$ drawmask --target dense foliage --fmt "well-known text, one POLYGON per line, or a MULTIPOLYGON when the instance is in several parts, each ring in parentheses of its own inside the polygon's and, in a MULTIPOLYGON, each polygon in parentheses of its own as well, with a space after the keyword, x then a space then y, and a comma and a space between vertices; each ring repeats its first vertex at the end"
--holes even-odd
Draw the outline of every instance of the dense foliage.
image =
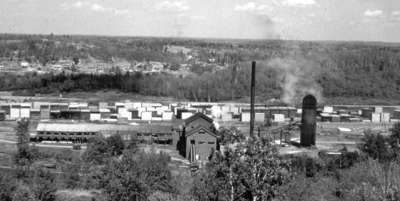
POLYGON ((199 172, 195 179, 195 184, 193 187, 193 195, 196 200, 245 200, 260 201, 275 200, 280 196, 279 187, 285 184, 289 181, 289 162, 279 159, 276 148, 270 145, 270 141, 264 138, 250 138, 233 147, 226 147, 222 153, 216 152, 210 162, 203 171, 199 172))
POLYGON ((206 165, 190 176, 187 168, 183 171, 172 168, 173 162, 168 154, 141 150, 133 139, 127 147, 118 135, 105 138, 97 137, 90 141, 87 148, 82 155, 72 156, 71 152, 64 151, 64 156, 42 154, 27 142, 29 121, 21 120, 16 128, 18 136, 18 148, 14 162, 18 169, 0 171, 0 200, 9 201, 53 201, 57 200, 56 191, 62 189, 82 189, 86 190, 97 189, 100 195, 90 200, 97 200, 170 201, 264 201, 271 200, 278 201, 307 200, 314 201, 325 200, 334 201, 371 200, 393 201, 400 199, 400 162, 398 158, 400 123, 394 125, 390 135, 380 135, 367 130, 359 152, 350 152, 344 147, 338 155, 320 151, 318 155, 280 155, 270 139, 260 136, 247 138, 237 129, 222 129, 220 133, 221 144, 220 151, 215 151, 206 165), (62 161, 63 167, 61 173, 34 165, 37 161, 47 157, 62 161))
POLYGON ((324 97, 365 98, 372 99, 391 100, 400 99, 400 47, 396 44, 348 42, 316 42, 272 41, 268 40, 258 41, 233 40, 227 41, 156 38, 76 36, 6 35, 0 35, 0 57, 10 60, 38 62, 44 64, 53 63, 61 59, 69 59, 77 63, 81 60, 100 60, 106 62, 112 62, 117 58, 130 62, 155 61, 167 63, 171 69, 183 64, 187 65, 193 73, 186 77, 178 77, 164 74, 150 75, 135 74, 127 75, 104 75, 100 76, 88 75, 57 76, 51 75, 24 75, 16 76, 4 75, 0 77, 0 90, 19 90, 24 89, 31 92, 64 92, 84 90, 114 89, 146 95, 169 96, 200 101, 210 100, 214 101, 248 97, 250 60, 258 61, 257 70, 257 95, 263 98, 278 98, 300 93, 308 92, 321 93, 324 97), (170 45, 183 47, 190 50, 191 59, 181 51, 174 53, 165 50, 170 45), (225 68, 215 73, 212 69, 217 66, 225 68))
POLYGON ((25 119, 21 119, 16 127, 17 145, 17 152, 14 156, 14 164, 16 168, 13 177, 4 177, 10 180, 0 180, 0 186, 5 185, 5 182, 8 182, 8 186, 4 188, 0 194, 5 201, 10 199, 14 201, 18 200, 37 201, 55 201, 56 183, 55 175, 51 173, 46 169, 42 167, 37 167, 33 166, 34 162, 40 158, 40 154, 37 149, 29 144, 29 140, 30 136, 29 131, 29 120, 25 119))
POLYGON ((171 173, 168 167, 169 158, 167 155, 150 153, 151 154, 141 153, 132 154, 132 152, 126 152, 120 160, 112 160, 105 169, 105 175, 103 179, 106 181, 104 187, 105 193, 108 197, 109 200, 132 201, 137 201, 146 200, 152 193, 157 191, 166 192, 173 192, 173 187, 171 184, 171 173))

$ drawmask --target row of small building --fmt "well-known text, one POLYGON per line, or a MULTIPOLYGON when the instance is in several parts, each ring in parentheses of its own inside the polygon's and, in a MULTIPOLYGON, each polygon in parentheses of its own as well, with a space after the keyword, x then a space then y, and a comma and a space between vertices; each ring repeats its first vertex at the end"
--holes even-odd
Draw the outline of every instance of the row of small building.
MULTIPOLYGON (((5 120, 16 120, 22 118, 29 118, 39 120, 51 120, 64 119, 94 121, 119 122, 140 120, 147 121, 171 121, 175 119, 186 119, 190 117, 195 113, 200 112, 217 121, 222 122, 250 122, 250 108, 249 104, 228 103, 224 104, 218 103, 175 103, 167 104, 155 103, 133 102, 125 101, 127 102, 105 103, 107 102, 91 103, 81 102, 59 103, 40 102, 8 103, 0 103, 0 121, 5 120)), ((400 110, 384 111, 382 107, 354 108, 339 109, 332 106, 325 106, 318 110, 318 120, 325 122, 360 122, 387 123, 391 121, 398 121, 400 118, 400 110)), ((255 123, 263 123, 269 120, 272 122, 282 122, 299 119, 302 111, 293 107, 272 107, 258 104, 255 108, 255 123)))
POLYGON ((320 120, 323 122, 354 122, 377 123, 388 123, 398 121, 400 120, 400 110, 396 110, 384 111, 384 107, 371 107, 359 108, 353 107, 355 108, 337 109, 336 110, 331 106, 324 106, 322 110, 319 111, 320 120))
MULTIPOLYGON (((16 120, 22 118, 28 118, 40 120, 59 119, 85 120, 88 121, 107 121, 111 122, 120 121, 142 120, 147 121, 170 121, 174 119, 186 119, 198 112, 205 114, 211 118, 221 121, 233 121, 250 122, 250 108, 248 104, 227 104, 205 103, 189 103, 179 104, 177 103, 165 105, 158 103, 126 102, 108 103, 104 102, 96 103, 77 103, 79 102, 62 103, 34 102, 32 103, 0 103, 0 120, 16 120)), ((267 118, 277 122, 283 122, 291 118, 298 117, 300 112, 293 107, 274 107, 256 106, 255 122, 265 122, 267 118)))

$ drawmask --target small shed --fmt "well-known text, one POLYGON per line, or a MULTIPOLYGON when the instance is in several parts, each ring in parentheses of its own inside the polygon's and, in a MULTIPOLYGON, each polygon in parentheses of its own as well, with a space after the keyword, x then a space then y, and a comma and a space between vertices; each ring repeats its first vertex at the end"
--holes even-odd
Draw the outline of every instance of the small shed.
POLYGON ((212 153, 217 149, 217 135, 209 129, 205 128, 201 126, 199 126, 194 129, 190 130, 186 135, 186 157, 190 162, 203 161, 207 161, 212 153))

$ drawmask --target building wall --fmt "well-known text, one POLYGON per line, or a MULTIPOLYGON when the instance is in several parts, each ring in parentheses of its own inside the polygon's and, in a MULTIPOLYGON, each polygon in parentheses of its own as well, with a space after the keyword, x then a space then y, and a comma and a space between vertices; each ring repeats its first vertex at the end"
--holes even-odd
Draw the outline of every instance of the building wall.
POLYGON ((152 120, 152 112, 142 112, 141 115, 141 119, 144 120, 152 120))
POLYGON ((241 121, 244 122, 250 122, 250 115, 251 117, 250 113, 249 113, 245 112, 247 113, 242 113, 241 116, 241 121))
POLYGON ((90 113, 90 121, 100 121, 101 119, 101 114, 99 113, 90 113))
POLYGON ((50 109, 41 109, 40 112, 40 118, 43 119, 50 119, 50 109))
POLYGON ((172 120, 173 118, 173 112, 163 112, 162 117, 163 120, 172 120))
POLYGON ((226 113, 222 114, 222 119, 221 117, 222 121, 232 121, 233 117, 233 114, 231 113, 226 113))
POLYGON ((191 135, 186 138, 186 158, 190 160, 190 151, 192 144, 193 141, 194 143, 196 153, 194 153, 199 155, 199 160, 200 160, 204 161, 209 159, 208 158, 214 149, 215 151, 217 147, 217 139, 213 136, 207 133, 204 134, 196 133, 192 135, 191 135))
POLYGON ((30 118, 30 108, 27 108, 23 107, 22 109, 21 107, 20 113, 20 117, 23 118, 30 118))
POLYGON ((255 122, 264 122, 265 120, 265 113, 255 113, 255 120, 254 118, 255 122))
POLYGON ((20 118, 20 108, 11 108, 10 113, 10 119, 16 119, 20 118))

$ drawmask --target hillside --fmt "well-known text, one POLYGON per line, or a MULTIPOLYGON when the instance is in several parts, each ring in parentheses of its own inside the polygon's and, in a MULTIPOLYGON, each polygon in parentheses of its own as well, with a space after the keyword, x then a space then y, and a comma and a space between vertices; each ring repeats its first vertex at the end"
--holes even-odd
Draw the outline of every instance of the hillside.
POLYGON ((0 38, 0 67, 25 62, 36 68, 25 74, 9 72, 0 74, 0 90, 24 90, 34 93, 42 93, 92 91, 115 89, 124 92, 155 96, 167 96, 179 99, 188 99, 196 101, 221 101, 242 99, 248 97, 249 89, 250 61, 257 60, 257 95, 264 99, 278 98, 287 103, 295 103, 304 93, 311 93, 328 102, 342 103, 348 100, 357 100, 361 102, 367 102, 398 104, 400 96, 400 48, 399 44, 352 42, 318 42, 265 40, 261 41, 251 40, 217 40, 195 39, 116 37, 91 36, 18 35, 2 34, 0 38), (140 64, 151 64, 151 62, 160 62, 163 68, 156 73, 146 74, 144 70, 136 66, 140 64), (57 73, 50 67, 62 60, 69 60, 79 70, 64 69, 57 73), (99 64, 109 64, 109 73, 89 73, 83 69, 99 64), (118 61, 123 61, 128 64, 126 69, 117 65, 118 61))

